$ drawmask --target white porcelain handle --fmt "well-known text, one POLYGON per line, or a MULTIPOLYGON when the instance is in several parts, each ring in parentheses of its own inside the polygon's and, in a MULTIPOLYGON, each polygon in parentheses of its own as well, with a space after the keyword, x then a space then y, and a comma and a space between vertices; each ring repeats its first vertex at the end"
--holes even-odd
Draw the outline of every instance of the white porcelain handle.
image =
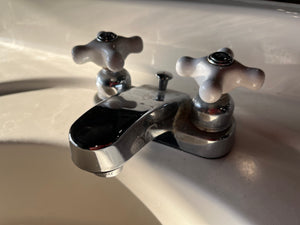
POLYGON ((138 53, 142 51, 143 47, 143 42, 141 38, 137 36, 126 38, 127 37, 118 36, 111 32, 105 32, 103 31, 98 33, 97 38, 85 45, 75 46, 72 50, 73 60, 78 64, 82 64, 88 62, 93 62, 98 65, 104 68, 107 68, 113 72, 117 72, 123 69, 126 57, 131 53, 138 53))
POLYGON ((220 99, 221 95, 227 93, 233 89, 240 86, 255 90, 260 89, 264 82, 265 75, 262 70, 245 66, 233 59, 233 52, 228 48, 223 48, 206 57, 198 58, 194 58, 186 56, 179 58, 176 64, 176 71, 180 76, 193 77, 199 86, 199 95, 204 102, 213 103, 220 99))

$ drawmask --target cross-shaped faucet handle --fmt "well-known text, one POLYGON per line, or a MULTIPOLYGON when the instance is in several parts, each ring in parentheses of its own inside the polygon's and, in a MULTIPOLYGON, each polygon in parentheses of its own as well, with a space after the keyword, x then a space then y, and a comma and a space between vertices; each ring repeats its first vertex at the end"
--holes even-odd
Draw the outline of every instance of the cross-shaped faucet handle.
POLYGON ((199 86, 199 96, 204 102, 211 103, 218 101, 223 94, 227 93, 233 89, 240 86, 255 90, 259 89, 264 84, 265 75, 262 70, 255 68, 247 67, 235 60, 231 49, 227 48, 223 48, 207 56, 199 58, 194 58, 186 56, 179 58, 176 64, 176 70, 179 75, 187 77, 193 77, 199 86))
POLYGON ((85 45, 75 46, 72 50, 73 60, 78 64, 82 64, 88 62, 93 62, 96 64, 113 72, 117 72, 123 69, 126 57, 131 53, 138 53, 142 51, 143 47, 143 42, 141 38, 137 36, 126 38, 128 37, 119 36, 111 32, 100 31, 94 40, 85 45))

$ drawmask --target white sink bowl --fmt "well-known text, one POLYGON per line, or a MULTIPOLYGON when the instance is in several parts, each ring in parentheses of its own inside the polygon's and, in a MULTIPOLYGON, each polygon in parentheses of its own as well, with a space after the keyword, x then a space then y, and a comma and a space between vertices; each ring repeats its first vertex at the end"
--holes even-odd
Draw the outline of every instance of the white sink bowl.
POLYGON ((78 170, 73 164, 70 159, 70 154, 68 148, 47 145, 35 144, 0 144, 0 178, 1 182, 0 189, 0 225, 67 225, 71 224, 75 225, 112 224, 147 224, 151 225, 156 224, 160 224, 153 214, 147 209, 143 203, 139 200, 121 183, 116 179, 99 179, 94 175, 78 170))
POLYGON ((300 7, 276 2, 239 0, 225 1, 156 1, 98 1, 90 0, 34 1, 24 0, 8 1, 2 0, 0 4, 0 141, 0 225, 33 224, 152 224, 160 223, 170 225, 219 224, 300 224, 299 192, 300 188, 300 125, 300 76, 300 7), (175 62, 180 56, 203 57, 223 47, 231 47, 237 60, 248 66, 261 68, 266 74, 265 85, 256 93, 240 88, 231 93, 235 103, 235 117, 237 125, 236 142, 232 151, 227 157, 216 160, 207 160, 154 143, 150 143, 124 165, 124 169, 118 177, 113 179, 104 179, 80 170, 73 165, 68 151, 68 132, 71 125, 77 118, 94 105, 93 99, 96 92, 95 79, 100 68, 92 64, 76 65, 72 60, 70 52, 73 46, 90 42, 100 30, 112 31, 123 36, 140 35, 144 41, 143 53, 129 55, 125 67, 130 72, 134 85, 150 84, 157 85, 157 80, 154 75, 157 71, 165 70, 173 73, 174 77, 168 87, 194 96, 198 90, 195 80, 176 76, 175 62))

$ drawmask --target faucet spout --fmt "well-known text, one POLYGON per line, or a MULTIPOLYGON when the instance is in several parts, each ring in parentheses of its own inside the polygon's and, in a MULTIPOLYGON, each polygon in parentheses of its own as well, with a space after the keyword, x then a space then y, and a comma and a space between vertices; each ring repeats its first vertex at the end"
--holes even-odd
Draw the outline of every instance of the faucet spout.
POLYGON ((127 91, 115 96, 109 98, 101 102, 82 115, 70 128, 69 139, 73 162, 80 168, 104 177, 112 177, 117 175, 121 170, 123 164, 127 161, 145 145, 156 137, 172 129, 172 124, 176 114, 181 104, 190 99, 188 95, 178 92, 169 90, 165 93, 163 101, 158 101, 157 98, 158 89, 145 85, 140 87, 134 87, 127 91))

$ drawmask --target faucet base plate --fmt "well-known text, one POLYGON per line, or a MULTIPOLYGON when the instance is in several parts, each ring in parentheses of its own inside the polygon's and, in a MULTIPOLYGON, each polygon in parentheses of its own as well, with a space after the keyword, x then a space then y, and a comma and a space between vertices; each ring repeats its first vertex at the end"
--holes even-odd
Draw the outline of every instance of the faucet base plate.
POLYGON ((225 131, 217 134, 212 134, 199 132, 191 133, 193 132, 188 133, 177 131, 175 134, 179 148, 184 151, 200 157, 213 159, 222 157, 228 154, 232 148, 234 141, 235 125, 234 121, 231 127, 225 131))
POLYGON ((201 157, 208 158, 219 158, 229 153, 234 143, 235 123, 234 119, 232 118, 230 126, 226 129, 222 131, 216 132, 211 132, 203 131, 199 129, 190 121, 189 116, 192 109, 191 104, 185 103, 187 104, 179 109, 173 124, 173 130, 174 136, 180 149, 184 151, 201 157))
MULTIPOLYGON (((222 157, 228 154, 233 146, 234 140, 235 126, 235 122, 233 122, 232 126, 225 132, 218 134, 218 138, 214 139, 207 133, 206 134, 196 131, 193 135, 192 133, 188 134, 184 133, 185 132, 176 131, 175 135, 170 131, 163 134, 154 139, 155 142, 192 154, 204 158, 213 159, 222 157)), ((216 133, 211 135, 216 136, 216 133)))

